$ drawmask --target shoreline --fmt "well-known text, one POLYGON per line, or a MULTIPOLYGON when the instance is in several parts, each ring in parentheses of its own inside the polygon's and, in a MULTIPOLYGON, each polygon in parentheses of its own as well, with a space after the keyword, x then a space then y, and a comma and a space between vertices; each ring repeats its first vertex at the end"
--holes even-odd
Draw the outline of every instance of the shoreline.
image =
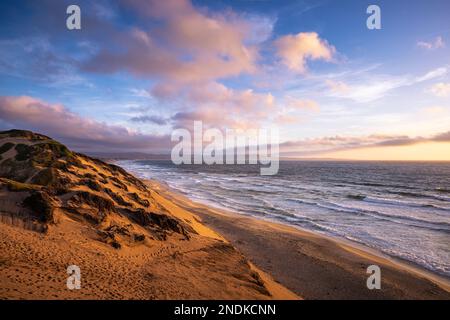
MULTIPOLYGON (((220 210, 193 201, 169 188, 167 183, 141 180, 119 167, 78 153, 73 153, 63 145, 45 136, 26 131, 11 131, 6 137, 13 136, 9 153, 1 155, 7 159, 7 177, 0 178, 0 265, 1 273, 0 299, 36 299, 193 300, 273 300, 308 299, 450 299, 449 287, 433 283, 426 273, 416 272, 415 268, 397 263, 357 246, 287 225, 236 214, 227 210, 220 210), (374 263, 381 269, 381 290, 369 290, 367 283, 369 276, 366 271, 374 263), (76 265, 82 281, 74 292, 68 284, 68 267, 76 265), (25 177, 16 174, 17 165, 26 171, 25 177), (52 174, 49 179, 46 172, 55 168, 52 174), (39 155, 43 153, 50 155, 43 160, 39 155), (30 161, 17 160, 18 155, 30 161), (20 144, 22 148, 11 148, 20 144)), ((215 182, 209 188, 217 187, 215 182)))
POLYGON ((241 215, 228 210, 220 209, 193 201, 162 182, 155 180, 143 180, 164 198, 198 216, 203 224, 213 229, 229 241, 249 259, 257 267, 270 275, 279 283, 305 299, 322 299, 326 298, 341 299, 450 299, 450 281, 444 277, 415 265, 411 262, 392 257, 369 247, 347 240, 324 235, 274 221, 241 215), (365 268, 371 264, 380 265, 382 276, 382 290, 368 290, 366 286, 367 273, 365 268), (292 266, 303 267, 304 270, 298 272, 292 271, 292 266), (311 285, 311 278, 315 278, 315 283, 311 285), (306 286, 305 281, 309 282, 306 286))

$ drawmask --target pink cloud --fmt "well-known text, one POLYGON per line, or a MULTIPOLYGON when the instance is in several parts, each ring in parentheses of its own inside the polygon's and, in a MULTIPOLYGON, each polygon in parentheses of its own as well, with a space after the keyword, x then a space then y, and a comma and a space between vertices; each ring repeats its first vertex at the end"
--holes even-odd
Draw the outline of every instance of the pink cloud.
POLYGON ((0 117, 7 127, 32 130, 42 133, 66 143, 71 147, 79 150, 96 151, 100 148, 102 150, 116 150, 120 151, 127 150, 170 150, 170 141, 168 136, 160 135, 151 135, 134 132, 124 127, 116 125, 110 125, 83 117, 71 112, 67 108, 60 104, 51 104, 32 97, 26 96, 15 97, 11 96, 0 96, 0 117))
POLYGON ((366 136, 339 136, 323 137, 293 141, 288 141, 281 144, 280 149, 283 156, 313 156, 331 152, 371 147, 376 147, 403 146, 429 142, 450 142, 450 132, 445 132, 427 137, 412 137, 404 135, 392 135, 374 134, 366 136))
POLYGON ((290 97, 288 97, 287 100, 287 107, 298 110, 302 110, 319 111, 320 108, 318 103, 316 101, 309 99, 298 99, 290 97))
POLYGON ((450 83, 445 83, 441 82, 433 85, 429 90, 429 92, 436 96, 441 97, 445 97, 450 96, 450 83))
MULTIPOLYGON (((202 7, 194 6, 190 0, 123 0, 127 7, 137 13, 144 23, 138 28, 118 32, 114 40, 120 42, 120 48, 115 50, 113 45, 106 46, 83 66, 90 71, 107 73, 125 71, 137 76, 155 79, 155 84, 148 90, 154 97, 167 100, 178 106, 179 114, 189 114, 212 125, 223 127, 231 125, 240 126, 254 126, 278 115, 274 96, 270 93, 256 91, 249 89, 233 89, 219 82, 223 79, 260 72, 259 47, 269 38, 272 28, 271 21, 236 13, 231 10, 220 12, 212 12, 202 7), (226 110, 218 120, 215 116, 219 110, 226 110)), ((336 50, 314 32, 282 37, 275 42, 279 54, 284 62, 298 71, 305 71, 307 60, 331 60, 336 50)), ((303 101, 291 106, 300 109, 318 109, 317 105, 310 101, 303 101)), ((173 119, 174 123, 179 124, 181 119, 173 119)))
POLYGON ((201 87, 193 87, 189 89, 188 96, 193 103, 198 105, 213 104, 219 106, 242 110, 250 110, 270 108, 274 105, 275 98, 269 93, 259 93, 250 89, 240 90, 231 89, 222 84, 216 82, 212 82, 201 87))
POLYGON ((325 83, 333 93, 342 94, 346 94, 350 92, 350 86, 345 83, 341 81, 338 81, 327 79, 325 83))
POLYGON ((256 126, 260 124, 262 120, 267 119, 269 113, 277 112, 275 97, 270 93, 264 93, 256 92, 250 89, 239 90, 229 88, 218 82, 210 81, 201 85, 191 86, 186 85, 181 87, 176 83, 167 82, 157 86, 152 90, 152 94, 161 99, 175 99, 179 98, 182 102, 184 108, 178 114, 184 115, 182 124, 179 118, 174 120, 176 126, 186 125, 186 116, 189 115, 190 120, 204 121, 205 125, 223 128, 226 127, 241 127, 256 126))
POLYGON ((302 120, 299 117, 291 114, 280 114, 274 119, 277 124, 281 125, 300 124, 298 123, 302 120))
POLYGON ((307 60, 318 60, 331 61, 336 50, 333 46, 329 45, 327 41, 320 38, 318 34, 314 32, 310 32, 304 33, 302 32, 295 35, 288 35, 281 37, 274 42, 277 49, 277 53, 280 58, 282 63, 292 70, 299 73, 305 73, 307 69, 307 60))
POLYGON ((194 121, 202 121, 204 127, 213 127, 218 128, 233 127, 233 128, 237 126, 237 122, 231 117, 225 117, 221 114, 211 109, 205 108, 199 108, 195 110, 179 112, 172 116, 171 119, 175 128, 185 128, 189 130, 193 128, 194 121))
POLYGON ((244 19, 231 11, 219 14, 212 14, 194 7, 189 0, 147 1, 135 0, 124 1, 146 19, 150 19, 158 23, 158 27, 149 29, 132 29, 120 34, 121 46, 126 49, 122 51, 104 50, 85 64, 85 68, 92 71, 105 72, 113 72, 121 70, 125 70, 140 76, 155 76, 179 83, 203 82, 235 76, 244 73, 253 73, 256 69, 256 61, 258 57, 258 47, 254 44, 250 44, 253 30, 259 26, 257 22, 244 19))

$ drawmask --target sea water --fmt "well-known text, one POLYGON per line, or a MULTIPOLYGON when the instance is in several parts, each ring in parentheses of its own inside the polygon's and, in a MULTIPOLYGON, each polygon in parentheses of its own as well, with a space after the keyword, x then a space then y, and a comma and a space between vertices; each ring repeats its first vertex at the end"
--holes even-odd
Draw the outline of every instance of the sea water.
POLYGON ((328 235, 347 239, 371 247, 391 256, 407 260, 439 274, 450 278, 450 163, 422 162, 351 162, 329 161, 282 161, 277 176, 260 176, 258 166, 242 165, 173 165, 170 161, 158 160, 124 160, 117 163, 141 178, 161 180, 193 200, 246 215, 277 221, 328 235))

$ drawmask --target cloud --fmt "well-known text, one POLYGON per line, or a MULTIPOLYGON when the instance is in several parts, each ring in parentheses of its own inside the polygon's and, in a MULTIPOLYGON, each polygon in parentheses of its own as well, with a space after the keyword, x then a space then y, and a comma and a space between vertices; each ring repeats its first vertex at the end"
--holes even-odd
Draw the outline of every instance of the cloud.
POLYGON ((331 91, 335 93, 342 94, 346 94, 350 92, 350 86, 347 84, 341 81, 337 81, 328 79, 326 80, 326 84, 331 91))
POLYGON ((428 50, 434 50, 445 47, 445 43, 442 37, 441 36, 437 36, 433 41, 425 42, 427 41, 418 41, 417 44, 418 47, 428 50))
POLYGON ((299 117, 295 115, 289 114, 279 114, 274 120, 278 125, 282 125, 299 124, 299 123, 302 119, 299 117))
POLYGON ((448 68, 446 67, 442 67, 431 70, 422 76, 416 78, 416 82, 419 82, 426 81, 441 77, 446 75, 448 71, 448 68))
POLYGON ((196 108, 195 110, 181 111, 174 114, 170 119, 174 128, 184 128, 190 130, 193 128, 194 121, 201 121, 204 127, 217 128, 223 130, 228 128, 237 129, 243 129, 256 128, 260 126, 259 120, 255 116, 252 120, 242 115, 233 115, 232 113, 224 114, 212 108, 202 107, 204 108, 196 108))
POLYGON ((237 13, 229 9, 221 12, 209 10, 203 7, 195 6, 188 0, 169 0, 165 1, 153 0, 124 0, 120 4, 136 14, 137 22, 133 27, 116 31, 112 38, 103 40, 99 52, 82 63, 82 70, 97 73, 112 73, 125 71, 139 78, 148 78, 154 80, 151 87, 147 91, 133 90, 132 94, 144 97, 147 93, 183 113, 200 114, 196 111, 201 109, 205 116, 196 118, 218 124, 218 120, 208 114, 217 113, 218 108, 226 108, 229 112, 221 117, 223 123, 244 123, 247 117, 257 121, 269 106, 273 104, 274 97, 269 93, 261 93, 248 89, 236 89, 230 88, 220 82, 225 79, 258 72, 259 64, 259 46, 271 36, 274 20, 254 14, 237 13))
POLYGON ((429 92, 433 94, 438 97, 446 97, 450 95, 450 83, 445 83, 442 82, 434 84, 430 89, 429 87, 429 92))
POLYGON ((220 13, 213 13, 195 8, 189 0, 169 0, 165 1, 153 0, 146 1, 140 0, 131 0, 123 2, 144 18, 139 28, 135 27, 124 32, 118 32, 121 43, 121 50, 115 50, 113 45, 104 45, 102 50, 94 57, 85 62, 84 69, 89 71, 96 72, 110 73, 124 70, 141 77, 156 77, 161 81, 169 81, 180 83, 206 82, 253 72, 257 69, 256 62, 258 55, 257 41, 264 41, 267 36, 257 39, 253 36, 256 30, 271 30, 267 25, 267 20, 254 18, 248 19, 231 11, 220 13))
POLYGON ((67 108, 60 104, 52 104, 27 96, 13 97, 15 96, 0 96, 0 119, 2 119, 2 126, 6 128, 15 128, 32 130, 62 141, 72 148, 85 151, 124 151, 147 150, 158 151, 170 149, 170 137, 163 135, 150 135, 132 131, 122 126, 116 125, 110 125, 83 117, 71 112, 67 108))
POLYGON ((111 20, 117 16, 116 8, 113 2, 106 0, 98 0, 93 3, 93 10, 95 14, 98 18, 107 20, 111 20))
POLYGON ((290 125, 294 124, 299 125, 300 123, 304 122, 306 118, 305 113, 318 112, 320 109, 319 103, 311 99, 306 99, 298 98, 290 96, 285 96, 283 99, 281 104, 277 106, 276 110, 274 110, 267 115, 273 122, 279 125, 290 125))
POLYGON ((56 52, 55 48, 46 37, 25 37, 27 38, 5 39, 0 39, 0 74, 5 74, 23 79, 23 78, 51 85, 67 85, 82 84, 87 85, 88 83, 84 78, 77 73, 77 62, 71 57, 60 55, 56 52))
POLYGON ((194 121, 202 121, 205 125, 209 126, 226 125, 232 123, 224 117, 219 113, 215 112, 209 109, 204 110, 198 110, 192 111, 178 112, 171 117, 171 121, 173 122, 175 127, 179 127, 190 128, 193 124, 194 121))
POLYGON ((320 38, 318 34, 314 32, 310 32, 304 33, 302 32, 295 35, 287 35, 281 37, 275 41, 275 46, 277 50, 277 55, 281 58, 281 62, 293 71, 300 73, 305 73, 307 69, 307 60, 318 60, 331 61, 336 50, 333 46, 329 45, 327 41, 320 38))
POLYGON ((377 100, 383 98, 391 91, 396 89, 413 85, 445 76, 448 72, 448 67, 441 67, 429 71, 420 76, 404 75, 395 76, 383 74, 376 74, 372 73, 368 75, 366 73, 362 78, 354 75, 350 78, 347 77, 345 82, 339 80, 329 79, 325 79, 325 85, 329 90, 328 95, 332 97, 350 99, 360 103, 365 103, 377 100))
MULTIPOLYGON (((14 128, 27 129, 42 133, 61 141, 74 149, 87 152, 100 150, 113 152, 128 151, 168 152, 171 147, 170 137, 166 135, 156 135, 139 133, 119 125, 111 125, 79 116, 60 104, 52 104, 27 96, 14 97, 10 96, 0 96, 0 125, 6 129, 14 128)), ((370 147, 413 145, 426 142, 450 142, 450 130, 427 137, 412 137, 404 135, 373 135, 356 137, 344 136, 324 137, 294 141, 288 141, 281 144, 280 149, 284 155, 318 155, 328 152, 370 147)), ((222 114, 210 109, 175 113, 171 118, 163 121, 187 128, 191 127, 194 120, 203 120, 207 123, 216 123, 248 129, 249 127, 238 119, 228 118, 224 119, 222 114)), ((295 123, 300 120, 293 114, 278 114, 276 118, 278 123, 295 123)), ((137 120, 159 122, 163 119, 149 117, 137 120)))
MULTIPOLYGON (((148 88, 142 88, 134 83, 126 88, 132 97, 159 99, 160 106, 168 107, 166 119, 157 119, 144 113, 126 114, 133 123, 162 123, 167 120, 166 124, 177 123, 176 119, 170 121, 170 115, 177 112, 197 114, 200 109, 205 115, 202 119, 220 126, 219 119, 212 115, 225 108, 229 111, 221 118, 223 124, 240 126, 257 125, 277 115, 275 98, 272 92, 253 90, 243 85, 250 78, 245 78, 242 83, 230 85, 238 76, 251 77, 262 74, 264 65, 272 63, 273 56, 263 56, 272 44, 271 39, 276 18, 265 15, 241 11, 237 12, 229 8, 220 11, 202 6, 189 0, 121 0, 108 6, 109 1, 101 0, 83 15, 83 32, 72 35, 79 50, 73 50, 65 44, 67 31, 56 28, 58 21, 52 17, 46 22, 38 15, 39 25, 48 37, 48 49, 40 48, 40 54, 51 53, 57 57, 69 57, 60 62, 49 54, 49 62, 58 62, 58 69, 43 65, 42 68, 30 66, 30 61, 38 67, 40 63, 25 55, 15 62, 14 55, 27 41, 17 43, 13 49, 0 50, 0 55, 9 53, 7 61, 25 64, 20 68, 8 68, 22 75, 32 69, 37 79, 52 74, 53 68, 59 79, 66 75, 84 75, 118 73, 120 78, 131 76, 151 84, 148 88)), ((326 52, 335 50, 314 33, 304 33, 291 37, 299 37, 298 45, 305 60, 329 59, 326 52)), ((55 13, 65 6, 60 4, 55 7, 48 0, 44 7, 55 13)), ((301 108, 317 108, 309 103, 301 108)), ((33 4, 31 12, 37 12, 37 6, 33 4)), ((86 79, 80 78, 77 83, 84 84, 86 79)), ((99 84, 99 95, 103 86, 110 83, 99 84)), ((37 50, 33 55, 38 56, 37 50)))
POLYGON ((287 97, 285 102, 287 107, 296 110, 302 110, 319 111, 320 108, 318 103, 316 101, 309 99, 299 99, 291 97, 287 97))
POLYGON ((140 123, 151 123, 159 125, 166 125, 168 121, 165 118, 157 116, 152 115, 150 116, 146 115, 142 115, 140 116, 132 117, 130 120, 130 121, 140 123))
POLYGON ((131 88, 130 91, 133 96, 144 98, 150 98, 151 96, 151 95, 147 90, 143 89, 131 88))
POLYGON ((450 142, 450 131, 442 133, 441 133, 434 136, 432 140, 434 141, 441 142, 450 142))
POLYGON ((332 89, 329 95, 333 97, 344 98, 350 99, 360 103, 365 103, 373 101, 382 98, 390 91, 394 89, 402 87, 410 83, 407 78, 378 75, 379 76, 373 76, 367 81, 358 81, 360 82, 350 85, 352 86, 346 85, 345 90, 340 90, 332 89))
POLYGON ((226 126, 255 126, 268 117, 269 112, 275 112, 276 104, 275 97, 270 93, 257 92, 250 89, 232 89, 218 82, 211 81, 200 86, 191 86, 187 85, 180 87, 175 83, 167 83, 158 86, 152 90, 152 95, 160 99, 167 100, 179 100, 181 106, 179 110, 178 116, 172 118, 176 126, 186 125, 187 116, 193 120, 203 121, 207 125, 222 128, 226 126))
POLYGON ((288 141, 281 144, 280 149, 283 155, 287 156, 291 156, 295 155, 300 156, 307 156, 318 155, 331 152, 373 147, 400 146, 405 146, 428 142, 450 142, 450 131, 426 137, 411 137, 404 135, 384 135, 376 134, 365 136, 342 136, 324 137, 294 141, 288 141))
POLYGON ((190 101, 197 105, 213 104, 219 107, 231 108, 237 111, 236 109, 241 110, 250 110, 270 108, 274 105, 275 98, 269 93, 258 93, 251 89, 238 90, 229 88, 222 84, 216 82, 212 82, 203 87, 195 87, 189 88, 187 95, 190 101))

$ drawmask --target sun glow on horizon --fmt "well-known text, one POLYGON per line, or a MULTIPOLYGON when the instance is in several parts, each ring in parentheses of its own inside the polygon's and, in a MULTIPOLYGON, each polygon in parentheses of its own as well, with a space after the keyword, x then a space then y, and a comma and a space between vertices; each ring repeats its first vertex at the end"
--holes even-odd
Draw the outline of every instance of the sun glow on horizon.
POLYGON ((420 143, 412 145, 400 146, 374 147, 347 150, 332 152, 321 155, 321 157, 326 158, 360 160, 370 160, 415 161, 450 161, 450 142, 427 142, 425 143, 420 143))

